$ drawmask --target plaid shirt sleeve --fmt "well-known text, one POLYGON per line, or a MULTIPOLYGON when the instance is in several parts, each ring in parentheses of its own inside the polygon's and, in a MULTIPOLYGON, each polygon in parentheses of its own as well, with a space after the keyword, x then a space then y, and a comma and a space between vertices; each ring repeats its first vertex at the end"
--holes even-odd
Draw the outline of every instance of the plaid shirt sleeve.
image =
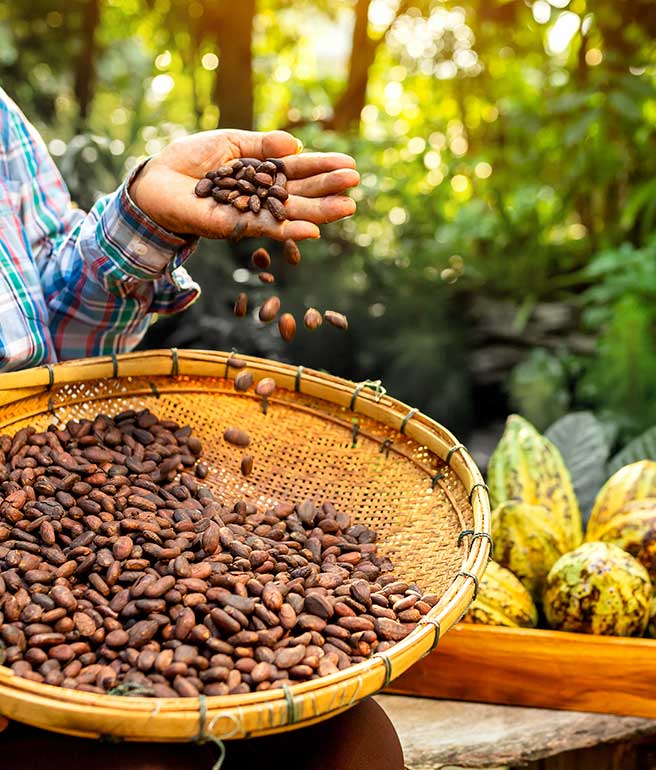
POLYGON ((116 192, 99 200, 87 214, 73 207, 66 187, 40 136, 0 89, 0 100, 9 105, 9 146, 4 148, 12 180, 20 182, 22 225, 38 274, 45 303, 49 330, 56 357, 60 360, 130 350, 140 341, 155 313, 168 314, 183 310, 198 297, 200 290, 182 266, 197 244, 197 239, 180 237, 161 228, 135 205, 129 194, 130 181, 143 165, 137 168, 116 192))

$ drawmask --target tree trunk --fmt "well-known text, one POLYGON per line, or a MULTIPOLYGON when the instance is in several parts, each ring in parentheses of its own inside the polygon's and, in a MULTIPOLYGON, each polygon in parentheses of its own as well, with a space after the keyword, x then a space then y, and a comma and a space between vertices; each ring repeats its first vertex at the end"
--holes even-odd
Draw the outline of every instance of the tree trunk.
POLYGON ((380 37, 375 40, 368 36, 368 13, 371 0, 357 0, 355 10, 355 21, 353 31, 350 63, 346 87, 337 100, 334 106, 332 119, 325 122, 325 127, 338 131, 347 131, 358 127, 362 110, 366 103, 366 98, 369 70, 374 61, 378 47, 385 39, 387 33, 397 18, 406 12, 412 3, 407 0, 401 0, 394 18, 380 37))
POLYGON ((82 33, 82 45, 76 68, 74 90, 79 106, 79 117, 80 123, 85 122, 88 116, 93 96, 95 77, 96 43, 96 32, 100 19, 100 0, 87 0, 83 18, 82 33))
POLYGON ((219 49, 220 63, 216 73, 213 96, 220 109, 219 126, 246 129, 254 128, 253 107, 252 45, 252 33, 255 10, 255 0, 240 0, 231 5, 228 11, 220 15, 216 32, 219 49))
POLYGON ((327 122, 327 127, 339 131, 343 131, 354 128, 359 124, 361 111, 365 105, 369 69, 373 63, 378 44, 368 36, 368 12, 371 0, 357 0, 355 10, 355 20, 352 38, 352 45, 347 84, 336 102, 334 107, 332 120, 327 122))

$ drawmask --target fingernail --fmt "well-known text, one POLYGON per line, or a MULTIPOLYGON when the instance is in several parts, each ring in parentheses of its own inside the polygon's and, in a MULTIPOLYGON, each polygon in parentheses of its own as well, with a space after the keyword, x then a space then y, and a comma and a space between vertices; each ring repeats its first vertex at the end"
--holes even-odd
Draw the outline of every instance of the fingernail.
POLYGON ((296 138, 297 148, 297 154, 302 152, 304 148, 302 141, 296 138))

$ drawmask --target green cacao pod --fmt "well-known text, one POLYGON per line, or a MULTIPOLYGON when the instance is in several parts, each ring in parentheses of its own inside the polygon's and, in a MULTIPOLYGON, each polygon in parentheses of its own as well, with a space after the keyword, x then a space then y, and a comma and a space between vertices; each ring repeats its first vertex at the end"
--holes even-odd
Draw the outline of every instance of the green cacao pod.
POLYGON ((463 622, 490 625, 513 627, 535 627, 537 623, 537 610, 531 596, 518 579, 508 570, 502 567, 494 561, 490 561, 480 582, 477 598, 463 618, 463 622))
POLYGON ((494 509, 491 520, 494 545, 494 555, 497 562, 511 571, 522 583, 536 601, 540 601, 546 577, 553 565, 563 553, 562 533, 553 521, 550 511, 545 506, 509 501, 494 509))
POLYGON ((607 522, 596 529, 596 540, 612 543, 626 551, 638 560, 647 570, 653 583, 656 584, 656 498, 646 498, 628 503, 618 510, 607 522))
POLYGON ((547 577, 543 599, 543 606, 546 619, 550 627, 559 630, 604 635, 627 636, 638 636, 644 634, 649 618, 652 588, 648 573, 637 560, 617 546, 610 543, 588 542, 561 557, 552 568, 547 577))
POLYGON ((656 497, 656 462, 649 460, 642 460, 623 467, 610 477, 597 496, 588 524, 587 533, 587 540, 598 540, 597 534, 627 503, 647 498, 656 497))
POLYGON ((558 450, 553 443, 540 434, 529 422, 517 415, 511 415, 507 421, 504 433, 490 460, 488 468, 488 482, 492 506, 496 507, 509 500, 521 501, 530 505, 543 505, 550 511, 553 524, 560 533, 562 554, 575 548, 582 542, 582 524, 580 511, 569 473, 558 450))

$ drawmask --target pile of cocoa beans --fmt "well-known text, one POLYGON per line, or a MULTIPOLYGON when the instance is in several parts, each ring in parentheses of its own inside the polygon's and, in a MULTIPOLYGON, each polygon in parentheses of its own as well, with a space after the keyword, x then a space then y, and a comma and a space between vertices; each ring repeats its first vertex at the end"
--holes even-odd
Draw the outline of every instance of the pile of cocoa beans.
MULTIPOLYGON (((410 633, 438 599, 394 576, 391 560, 377 553, 376 533, 328 502, 286 501, 264 510, 245 500, 226 507, 203 482, 210 469, 200 461, 203 446, 190 427, 157 417, 147 410, 128 410, 112 417, 101 415, 38 431, 30 427, 0 438, 0 661, 19 676, 41 683, 96 693, 130 693, 163 697, 233 694, 275 688, 331 674, 385 650, 410 633)), ((242 451, 230 441, 230 451, 242 451)))

